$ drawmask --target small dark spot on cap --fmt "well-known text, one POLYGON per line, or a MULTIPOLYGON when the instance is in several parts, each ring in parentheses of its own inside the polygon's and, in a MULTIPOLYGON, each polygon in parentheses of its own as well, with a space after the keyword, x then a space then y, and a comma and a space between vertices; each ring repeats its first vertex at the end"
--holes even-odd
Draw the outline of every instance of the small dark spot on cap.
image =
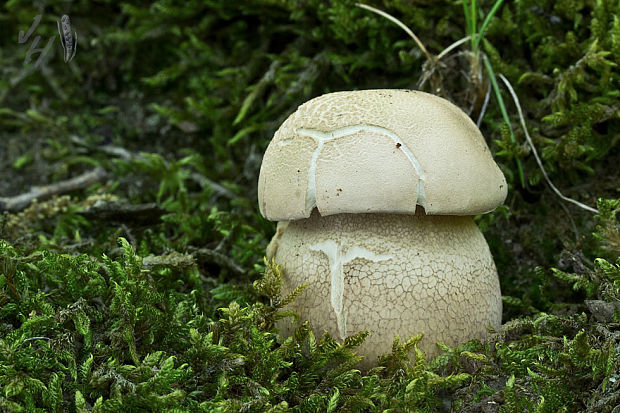
POLYGON ((298 169, 297 172, 300 173, 300 169, 298 169))
POLYGON ((401 147, 401 143, 396 143, 396 147, 399 148, 401 147))

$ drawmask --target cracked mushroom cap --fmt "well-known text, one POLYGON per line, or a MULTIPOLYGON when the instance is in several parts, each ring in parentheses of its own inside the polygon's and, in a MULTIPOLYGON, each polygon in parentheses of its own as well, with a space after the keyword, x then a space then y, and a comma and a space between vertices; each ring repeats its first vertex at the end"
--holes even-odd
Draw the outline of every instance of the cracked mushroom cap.
POLYGON ((266 150, 261 167, 258 186, 259 207, 263 216, 275 222, 308 218, 315 206, 322 216, 344 213, 397 213, 414 214, 418 204, 430 215, 473 215, 491 211, 505 200, 507 189, 505 178, 493 159, 481 132, 463 111, 445 99, 424 92, 386 89, 337 92, 317 97, 300 106, 280 127, 266 150))

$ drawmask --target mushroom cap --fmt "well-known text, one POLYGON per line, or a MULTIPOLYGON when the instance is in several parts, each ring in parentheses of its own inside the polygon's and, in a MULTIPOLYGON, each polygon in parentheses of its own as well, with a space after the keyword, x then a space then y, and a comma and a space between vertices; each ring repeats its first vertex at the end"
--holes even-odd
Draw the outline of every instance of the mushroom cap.
POLYGON ((317 97, 301 105, 277 130, 265 153, 261 167, 258 186, 259 207, 263 216, 270 220, 282 221, 308 218, 316 206, 321 216, 343 213, 391 213, 414 214, 418 204, 430 215, 473 215, 490 211, 503 202, 507 193, 506 179, 495 163, 480 131, 468 116, 456 106, 443 98, 419 91, 385 89, 336 92, 317 97))

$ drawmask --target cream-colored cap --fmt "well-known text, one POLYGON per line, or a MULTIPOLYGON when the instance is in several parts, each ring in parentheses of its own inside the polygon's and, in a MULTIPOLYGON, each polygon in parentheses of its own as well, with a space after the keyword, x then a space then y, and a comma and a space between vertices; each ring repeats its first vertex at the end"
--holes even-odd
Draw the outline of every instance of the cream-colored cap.
POLYGON ((396 213, 415 214, 416 205, 422 206, 428 215, 472 215, 490 211, 503 202, 508 191, 505 178, 493 159, 480 131, 465 113, 447 100, 424 92, 387 89, 337 92, 324 95, 304 103, 280 127, 266 150, 261 167, 258 185, 259 209, 268 220, 283 221, 308 218, 315 207, 322 216, 343 213, 396 213))

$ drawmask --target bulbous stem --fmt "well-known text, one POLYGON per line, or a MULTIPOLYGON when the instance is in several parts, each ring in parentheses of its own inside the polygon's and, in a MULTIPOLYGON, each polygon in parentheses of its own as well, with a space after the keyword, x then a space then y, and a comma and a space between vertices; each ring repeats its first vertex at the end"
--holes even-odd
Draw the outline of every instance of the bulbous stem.
MULTIPOLYGON (((419 346, 431 356, 437 354, 436 341, 453 346, 475 338, 486 337, 489 327, 500 328, 502 304, 497 272, 485 240, 470 216, 442 216, 383 214, 341 214, 322 217, 315 211, 310 218, 279 224, 278 232, 270 244, 268 253, 284 268, 283 295, 306 281, 311 284, 290 307, 300 314, 302 320, 310 320, 317 335, 326 330, 335 338, 342 339, 363 330, 371 330, 371 335, 358 351, 366 357, 363 368, 376 365, 378 355, 389 352, 396 334, 404 339, 419 333, 426 334, 419 346)), ((278 325, 287 333, 292 330, 289 320, 278 325)))

